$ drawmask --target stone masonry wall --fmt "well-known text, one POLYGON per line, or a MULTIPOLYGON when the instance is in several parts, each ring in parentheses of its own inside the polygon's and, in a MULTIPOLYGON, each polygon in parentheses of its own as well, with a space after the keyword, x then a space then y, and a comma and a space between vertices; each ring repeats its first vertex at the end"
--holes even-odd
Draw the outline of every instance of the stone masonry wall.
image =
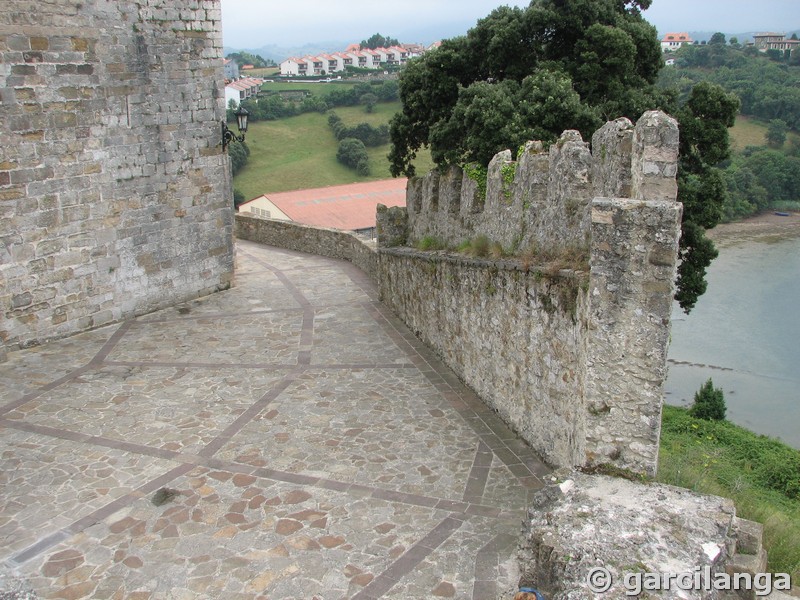
POLYGON ((663 113, 645 112, 635 126, 625 118, 605 124, 592 138, 591 150, 576 131, 566 132, 546 153, 541 143, 531 141, 513 164, 510 152, 499 153, 489 165, 486 198, 480 197, 477 183, 458 167, 409 181, 406 214, 399 207, 378 212, 381 296, 383 300, 548 461, 557 466, 609 463, 650 474, 655 473, 682 207, 677 202, 678 123, 663 113), (396 246, 413 246, 428 235, 451 247, 482 234, 507 249, 586 253, 589 264, 589 274, 507 261, 478 261, 445 253, 419 253, 396 246))
POLYGON ((405 248, 380 249, 381 297, 420 339, 437 351, 448 366, 531 445, 548 463, 558 465, 582 464, 585 456, 585 412, 579 399, 584 396, 586 349, 582 341, 587 335, 586 273, 554 275, 523 267, 519 262, 470 259, 420 252, 405 248))
POLYGON ((314 227, 292 222, 253 217, 246 213, 238 213, 235 218, 235 234, 236 238, 292 250, 347 260, 356 265, 377 283, 378 267, 378 257, 374 243, 364 241, 354 234, 339 230, 314 227))
POLYGON ((224 111, 220 2, 209 0, 140 0, 128 2, 50 0, 46 2, 5 0, 0 7, 0 123, 3 141, 0 150, 0 343, 10 349, 95 327, 228 287, 232 276, 232 207, 228 160, 221 150, 220 124, 224 111))

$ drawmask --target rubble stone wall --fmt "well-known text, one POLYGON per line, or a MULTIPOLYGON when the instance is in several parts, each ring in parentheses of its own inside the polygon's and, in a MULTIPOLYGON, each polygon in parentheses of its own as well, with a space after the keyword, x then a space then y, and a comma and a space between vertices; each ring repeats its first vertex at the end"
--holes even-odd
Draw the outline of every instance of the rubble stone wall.
POLYGON ((349 232, 333 229, 314 227, 292 222, 253 217, 246 213, 238 213, 235 218, 235 234, 236 238, 260 243, 281 248, 346 260, 351 262, 367 274, 377 285, 378 265, 378 257, 374 243, 370 243, 349 232))
POLYGON ((557 466, 605 463, 653 474, 656 467, 670 322, 682 208, 677 199, 678 123, 656 110, 643 114, 635 126, 627 118, 608 123, 594 134, 590 148, 575 131, 567 131, 546 152, 540 142, 528 142, 515 163, 509 151, 498 154, 489 165, 485 198, 475 177, 457 167, 409 180, 406 207, 378 211, 381 296, 421 338, 431 345, 458 374, 547 460, 557 466), (481 235, 524 258, 508 261, 475 260, 450 252, 413 252, 406 249, 429 237, 449 249, 481 235), (588 267, 572 272, 530 262, 544 255, 584 254, 588 267))
POLYGON ((221 20, 220 2, 209 0, 142 0, 127 2, 49 0, 45 2, 5 0, 0 9, 0 216, 0 345, 12 350, 116 321, 228 287, 232 277, 232 199, 228 158, 221 150, 221 120, 224 114, 221 20))

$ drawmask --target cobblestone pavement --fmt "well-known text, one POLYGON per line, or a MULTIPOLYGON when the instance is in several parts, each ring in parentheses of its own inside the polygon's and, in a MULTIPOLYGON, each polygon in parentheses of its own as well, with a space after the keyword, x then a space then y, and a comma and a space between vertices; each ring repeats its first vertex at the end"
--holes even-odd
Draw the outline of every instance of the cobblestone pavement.
POLYGON ((11 354, 0 372, 0 600, 21 598, 194 599, 319 599, 511 598, 516 589, 515 548, 527 501, 547 471, 534 454, 383 306, 367 276, 348 263, 241 242, 237 243, 236 285, 234 289, 109 327, 11 354))

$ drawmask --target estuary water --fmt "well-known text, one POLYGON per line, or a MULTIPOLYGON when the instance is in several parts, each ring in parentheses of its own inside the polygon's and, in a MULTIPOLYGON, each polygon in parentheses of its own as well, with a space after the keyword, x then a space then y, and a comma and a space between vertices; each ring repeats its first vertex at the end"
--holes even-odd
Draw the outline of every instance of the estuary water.
POLYGON ((665 388, 667 404, 690 406, 695 393, 708 378, 724 390, 728 419, 755 432, 778 438, 800 449, 800 237, 786 239, 750 240, 720 247, 720 255, 710 266, 707 279, 708 289, 688 316, 676 305, 673 312, 672 333, 669 354, 669 373, 665 388))

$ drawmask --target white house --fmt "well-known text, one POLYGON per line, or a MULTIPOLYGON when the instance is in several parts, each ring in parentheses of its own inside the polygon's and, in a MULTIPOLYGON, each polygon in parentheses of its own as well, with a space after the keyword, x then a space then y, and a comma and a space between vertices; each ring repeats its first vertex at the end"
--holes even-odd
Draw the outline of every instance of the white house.
POLYGON ((289 57, 280 64, 281 75, 290 75, 299 76, 308 74, 308 64, 306 60, 295 57, 289 57))
POLYGON ((354 66, 354 58, 350 55, 346 53, 342 52, 338 52, 333 55, 341 59, 340 70, 344 70, 348 66, 354 66))
POLYGON ((661 46, 662 52, 674 51, 686 44, 693 44, 693 41, 687 33, 667 33, 661 41, 661 46))
POLYGON ((224 67, 225 79, 229 81, 239 78, 239 70, 238 63, 231 59, 224 59, 223 62, 224 67))
POLYGON ((387 49, 382 47, 373 49, 378 58, 378 64, 387 63, 388 61, 388 57, 389 53, 387 49))
POLYGON ((418 55, 415 50, 424 51, 421 46, 414 45, 410 48, 399 46, 394 46, 390 48, 360 49, 359 44, 352 44, 346 50, 329 54, 324 53, 317 56, 289 57, 280 64, 281 75, 288 76, 323 75, 344 71, 349 66, 371 69, 377 69, 384 65, 404 65, 410 57, 418 55))
POLYGON ((226 107, 229 106, 230 100, 235 100, 237 105, 243 100, 256 96, 261 88, 262 82, 253 78, 241 78, 225 85, 225 101, 226 107))
POLYGON ((405 48, 398 46, 392 46, 389 50, 394 53, 394 64, 404 65, 407 61, 409 57, 409 52, 405 48))
POLYGON ((372 64, 371 55, 368 60, 368 55, 361 51, 351 51, 347 53, 353 58, 353 66, 361 68, 371 68, 371 62, 372 64))

